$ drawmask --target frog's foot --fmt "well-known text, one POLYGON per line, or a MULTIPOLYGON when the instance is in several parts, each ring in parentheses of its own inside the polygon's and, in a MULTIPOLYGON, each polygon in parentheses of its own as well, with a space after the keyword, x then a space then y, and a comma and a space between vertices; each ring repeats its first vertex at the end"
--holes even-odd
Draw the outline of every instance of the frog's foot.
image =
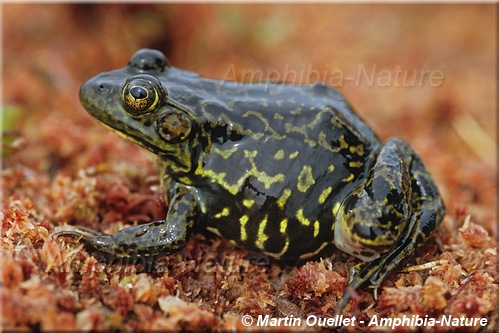
MULTIPOLYGON (((371 277, 375 274, 379 267, 380 258, 379 258, 369 262, 363 262, 353 267, 350 272, 349 280, 349 284, 347 287, 338 304, 335 314, 338 316, 350 300, 356 294, 355 291, 365 283, 368 281, 371 281, 371 277)), ((377 290, 384 275, 380 280, 375 283, 370 284, 374 289, 374 294, 377 295, 377 290)))
POLYGON ((91 251, 99 254, 96 258, 102 262, 111 262, 115 256, 113 252, 115 245, 113 241, 112 236, 106 235, 86 227, 78 226, 76 230, 62 230, 57 232, 52 235, 52 237, 65 237, 76 238, 82 241, 86 248, 91 251))
POLYGON ((148 267, 152 264, 155 258, 166 255, 176 250, 183 245, 183 241, 179 239, 178 231, 172 230, 167 225, 165 221, 157 221, 148 224, 126 228, 119 231, 111 235, 107 235, 84 227, 79 227, 80 230, 63 230, 54 234, 53 237, 68 237, 77 238, 83 242, 90 251, 96 253, 96 258, 106 263, 142 263, 148 267))

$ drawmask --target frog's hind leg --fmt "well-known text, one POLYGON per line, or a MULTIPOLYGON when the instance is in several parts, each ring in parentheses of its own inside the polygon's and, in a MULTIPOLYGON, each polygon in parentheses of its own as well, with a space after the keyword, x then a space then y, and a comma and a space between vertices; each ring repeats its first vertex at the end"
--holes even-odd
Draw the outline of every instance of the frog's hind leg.
POLYGON ((430 237, 433 232, 437 228, 445 213, 445 208, 437 188, 419 157, 408 144, 397 138, 391 140, 397 147, 411 177, 411 200, 412 214, 401 235, 392 248, 378 258, 371 261, 364 262, 355 267, 350 276, 350 283, 338 305, 336 312, 338 315, 351 298, 350 292, 357 289, 362 285, 368 282, 374 290, 374 294, 376 299, 376 292, 386 275, 391 271, 405 258, 410 255, 430 237))
POLYGON ((407 229, 391 250, 379 259, 378 267, 369 280, 376 290, 385 276, 399 264, 401 260, 410 255, 426 241, 438 227, 445 214, 445 207, 437 188, 419 157, 409 145, 400 139, 391 139, 396 141, 405 163, 409 168, 409 173, 411 176, 411 198, 412 214, 407 229))

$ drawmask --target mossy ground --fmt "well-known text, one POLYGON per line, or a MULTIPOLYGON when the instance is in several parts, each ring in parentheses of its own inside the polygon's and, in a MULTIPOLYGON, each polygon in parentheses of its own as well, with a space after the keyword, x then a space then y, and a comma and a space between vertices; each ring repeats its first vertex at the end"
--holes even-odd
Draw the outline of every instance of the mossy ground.
MULTIPOLYGON (((433 238, 382 283, 376 303, 369 288, 361 288, 343 314, 368 321, 375 315, 385 318, 417 315, 438 318, 445 315, 488 318, 487 327, 466 327, 467 331, 490 330, 497 326, 496 194, 496 61, 494 8, 490 5, 256 5, 45 5, 9 4, 3 6, 4 52, 4 102, 9 115, 3 129, 2 200, 0 300, 2 307, 1 329, 35 329, 56 330, 105 329, 222 330, 245 329, 240 320, 243 314, 304 317, 311 314, 330 318, 345 288, 350 267, 358 261, 338 251, 328 257, 296 267, 274 262, 259 261, 219 238, 205 233, 196 233, 182 251, 161 260, 164 270, 141 272, 137 265, 102 265, 75 240, 51 238, 57 227, 67 224, 85 226, 109 233, 122 227, 162 218, 167 208, 153 163, 147 153, 98 125, 78 104, 78 88, 86 79, 102 71, 123 67, 135 50, 150 46, 164 51, 173 65, 220 79, 244 79, 243 67, 265 75, 272 71, 300 83, 317 80, 334 83, 383 139, 400 135, 418 151, 437 182, 447 205, 447 216, 433 238), (397 67, 411 72, 425 70, 442 71, 445 77, 441 85, 397 86, 394 78, 383 77, 382 69, 395 74, 397 67), (360 77, 356 84, 340 78, 358 73, 362 68, 376 71, 372 84, 360 77)), ((343 331, 356 330, 361 327, 343 327, 343 331)), ((453 328, 439 326, 436 330, 447 331, 453 328)), ((365 326, 364 331, 380 329, 365 326)))

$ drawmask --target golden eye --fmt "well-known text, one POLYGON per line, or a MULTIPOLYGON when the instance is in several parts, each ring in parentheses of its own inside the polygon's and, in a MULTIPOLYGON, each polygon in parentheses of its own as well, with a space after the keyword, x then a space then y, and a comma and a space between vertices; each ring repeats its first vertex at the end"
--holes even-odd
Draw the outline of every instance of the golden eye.
POLYGON ((190 118, 186 115, 180 112, 175 112, 166 115, 157 122, 157 131, 160 136, 167 141, 171 143, 179 142, 185 140, 189 135, 191 133, 192 125, 190 118))
POLYGON ((154 109, 162 102, 162 97, 166 95, 160 83, 157 78, 151 75, 142 74, 130 77, 125 84, 123 89, 122 96, 123 104, 126 110, 132 114, 137 116, 154 109))

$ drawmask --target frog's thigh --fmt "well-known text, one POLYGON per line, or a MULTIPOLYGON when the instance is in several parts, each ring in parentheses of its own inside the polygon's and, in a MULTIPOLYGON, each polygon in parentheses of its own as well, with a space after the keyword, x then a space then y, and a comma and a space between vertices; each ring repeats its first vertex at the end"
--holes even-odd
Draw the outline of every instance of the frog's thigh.
POLYGON ((402 154, 405 164, 409 165, 409 172, 411 176, 411 202, 413 213, 405 231, 396 244, 387 255, 381 258, 378 269, 370 278, 371 283, 375 285, 380 283, 389 271, 390 271, 404 258, 410 255, 429 238, 436 229, 442 220, 445 213, 445 207, 437 188, 419 157, 409 145, 403 141, 395 138, 391 140, 396 142, 402 154))
POLYGON ((392 248, 404 231, 411 213, 410 194, 410 177, 401 152, 398 147, 396 142, 389 141, 380 147, 370 168, 366 181, 357 188, 344 200, 337 214, 337 222, 335 228, 335 243, 338 248, 363 260, 372 260, 392 248))

